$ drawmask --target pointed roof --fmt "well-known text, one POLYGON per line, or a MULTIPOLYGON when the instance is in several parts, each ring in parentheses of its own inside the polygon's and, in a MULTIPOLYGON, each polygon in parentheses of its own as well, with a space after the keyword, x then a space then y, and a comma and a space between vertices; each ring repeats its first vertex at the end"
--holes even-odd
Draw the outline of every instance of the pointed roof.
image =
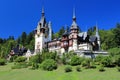
POLYGON ((82 32, 78 34, 79 37, 83 37, 83 40, 85 40, 88 34, 86 33, 88 32, 82 32))
POLYGON ((69 30, 67 29, 67 25, 65 25, 66 29, 62 35, 65 36, 65 35, 69 35, 69 30))
POLYGON ((65 32, 64 31, 63 36, 68 35, 69 35, 69 33, 66 29, 65 32))
POLYGON ((98 39, 99 41, 100 38, 98 30, 97 23, 96 24, 96 35, 95 35, 98 39))
POLYGON ((44 26, 46 23, 45 15, 43 14, 45 14, 44 9, 44 7, 42 7, 41 15, 42 14, 39 24, 40 23, 42 28, 43 26, 44 28, 44 26))
POLYGON ((70 29, 78 29, 78 26, 76 22, 75 9, 74 7, 73 9, 73 21, 70 29))
POLYGON ((96 37, 98 34, 98 27, 96 25, 96 37))
POLYGON ((92 42, 94 42, 95 41, 97 37, 95 36, 90 36, 90 37, 89 41, 92 42))

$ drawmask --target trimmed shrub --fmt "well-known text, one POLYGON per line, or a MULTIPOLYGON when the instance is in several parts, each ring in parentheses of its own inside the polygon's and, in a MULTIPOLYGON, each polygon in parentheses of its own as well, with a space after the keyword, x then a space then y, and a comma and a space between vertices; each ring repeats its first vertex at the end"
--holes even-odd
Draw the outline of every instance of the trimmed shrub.
POLYGON ((33 63, 41 63, 42 61, 42 56, 39 54, 36 55, 31 57, 30 58, 30 62, 33 63))
POLYGON ((39 67, 38 63, 33 63, 32 66, 32 68, 30 69, 34 70, 39 68, 39 67))
POLYGON ((106 71, 105 70, 103 65, 100 65, 99 67, 99 71, 102 72, 106 71))
POLYGON ((17 63, 24 62, 28 59, 25 57, 20 56, 16 58, 15 61, 17 63))
POLYGON ((80 72, 81 70, 80 66, 77 66, 76 69, 77 72, 80 72))
POLYGON ((115 66, 120 66, 120 48, 118 47, 113 48, 109 49, 110 55, 112 58, 115 66))
POLYGON ((83 61, 82 63, 82 67, 88 66, 87 65, 86 61, 83 61))
POLYGON ((4 59, 0 59, 0 65, 5 65, 6 64, 6 60, 4 59))
POLYGON ((44 54, 41 54, 42 58, 43 61, 47 59, 52 59, 56 61, 57 59, 57 52, 50 52, 46 51, 48 52, 44 51, 46 52, 43 51, 44 54))
POLYGON ((69 66, 66 66, 64 70, 66 71, 64 72, 72 72, 72 67, 68 65, 69 66))
POLYGON ((90 68, 95 69, 96 67, 94 62, 90 62, 90 68))
POLYGON ((82 62, 82 67, 85 67, 86 69, 91 67, 90 66, 91 59, 88 58, 86 59, 82 62))
POLYGON ((31 69, 34 70, 39 68, 39 63, 43 62, 42 61, 42 55, 41 54, 37 54, 37 55, 30 57, 29 65, 33 67, 29 69, 31 69))
POLYGON ((51 71, 55 69, 57 69, 57 63, 52 59, 47 59, 41 63, 40 68, 42 68, 44 70, 51 71))
POLYGON ((70 64, 73 66, 80 65, 81 63, 80 57, 77 56, 73 56, 71 59, 70 64))
POLYGON ((61 59, 63 64, 66 65, 67 63, 66 57, 64 56, 63 55, 61 59))
POLYGON ((49 55, 50 53, 50 57, 46 59, 50 59, 57 60, 57 52, 50 52, 49 55))
POLYGON ((15 61, 14 66, 10 67, 13 69, 17 69, 26 68, 28 67, 27 61, 26 63, 27 58, 20 56, 16 58, 15 61))
POLYGON ((99 62, 97 63, 100 64, 103 58, 103 56, 102 55, 98 55, 97 57, 96 55, 95 62, 99 62))
POLYGON ((63 53, 62 58, 61 59, 63 64, 65 65, 69 64, 70 60, 70 57, 68 53, 63 53))
POLYGON ((106 56, 101 60, 101 64, 102 62, 103 66, 108 67, 113 67, 114 66, 112 60, 112 58, 108 56, 106 56))
POLYGON ((62 58, 61 56, 62 63, 66 65, 66 64, 70 64, 71 58, 76 55, 73 51, 68 52, 70 53, 63 53, 62 58))

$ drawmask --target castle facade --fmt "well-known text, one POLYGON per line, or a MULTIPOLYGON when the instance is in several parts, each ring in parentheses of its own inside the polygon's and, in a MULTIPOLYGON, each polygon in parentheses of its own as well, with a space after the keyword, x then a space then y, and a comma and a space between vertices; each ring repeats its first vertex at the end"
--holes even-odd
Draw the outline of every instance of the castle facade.
POLYGON ((58 39, 52 39, 52 27, 51 22, 47 22, 45 16, 44 9, 42 9, 42 13, 40 21, 39 21, 36 29, 35 30, 35 53, 41 52, 44 48, 49 50, 50 51, 56 51, 61 54, 62 53, 71 51, 75 51, 80 50, 85 51, 89 50, 90 52, 90 50, 95 51, 99 51, 100 49, 100 37, 98 32, 98 28, 96 26, 96 35, 92 36, 91 36, 86 32, 81 32, 79 31, 79 27, 76 21, 75 11, 73 11, 73 14, 72 23, 70 27, 70 31, 68 32, 69 31, 65 31, 65 33, 63 33, 62 37, 58 39))

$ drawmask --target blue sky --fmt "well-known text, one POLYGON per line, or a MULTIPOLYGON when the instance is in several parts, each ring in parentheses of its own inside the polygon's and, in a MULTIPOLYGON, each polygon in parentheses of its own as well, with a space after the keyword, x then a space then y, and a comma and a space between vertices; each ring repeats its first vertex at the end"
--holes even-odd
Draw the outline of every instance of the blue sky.
POLYGON ((42 6, 44 6, 46 19, 47 21, 51 21, 52 23, 52 27, 54 32, 57 32, 61 27, 66 25, 69 26, 72 24, 73 7, 77 8, 76 9, 76 13, 77 23, 83 31, 85 31, 90 27, 96 25, 96 21, 97 23, 99 28, 102 29, 108 30, 109 29, 115 27, 116 23, 120 22, 120 0, 0 0, 0 37, 2 38, 6 38, 10 36, 11 35, 15 37, 16 38, 21 35, 22 32, 24 31, 28 33, 35 29, 39 20, 40 20, 41 14, 41 10, 42 6))

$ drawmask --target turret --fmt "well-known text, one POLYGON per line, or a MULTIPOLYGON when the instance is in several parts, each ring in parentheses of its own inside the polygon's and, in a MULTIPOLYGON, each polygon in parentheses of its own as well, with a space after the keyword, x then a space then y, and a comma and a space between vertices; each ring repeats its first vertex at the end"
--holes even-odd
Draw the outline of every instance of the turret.
POLYGON ((52 39, 52 29, 51 26, 52 28, 51 24, 52 25, 50 21, 48 24, 49 31, 48 38, 49 41, 53 40, 52 39))
POLYGON ((78 32, 78 26, 76 22, 75 9, 73 9, 73 19, 72 24, 70 28, 70 33, 72 36, 72 38, 77 38, 78 32), (73 35, 74 35, 74 36, 73 37, 73 35))
POLYGON ((73 19, 72 24, 70 28, 70 31, 69 40, 70 38, 69 43, 69 51, 73 50, 77 50, 78 48, 78 30, 79 32, 78 26, 76 22, 75 9, 73 9, 73 19))
POLYGON ((100 38, 98 28, 96 24, 96 34, 98 46, 98 47, 100 51, 100 38))

